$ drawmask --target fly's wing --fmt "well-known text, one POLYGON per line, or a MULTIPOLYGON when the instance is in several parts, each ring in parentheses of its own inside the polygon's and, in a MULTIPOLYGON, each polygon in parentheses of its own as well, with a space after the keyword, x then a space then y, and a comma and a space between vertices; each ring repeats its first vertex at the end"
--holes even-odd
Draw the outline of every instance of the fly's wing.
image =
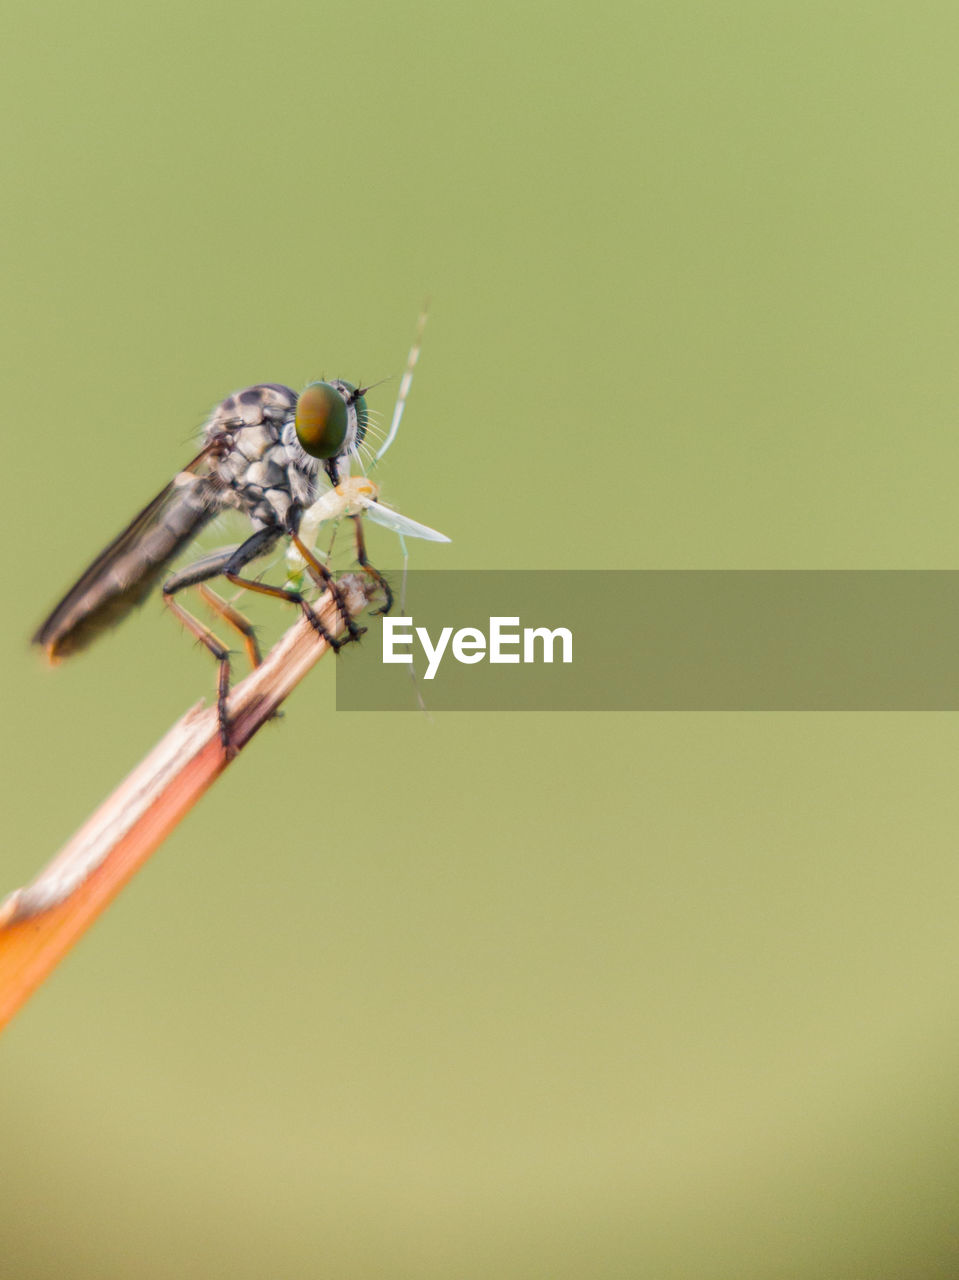
POLYGON ((364 514, 373 521, 403 536, 439 542, 451 542, 450 538, 424 525, 420 524, 373 500, 367 500, 364 504, 364 514))
POLYGON ((116 623, 145 599, 169 563, 219 510, 217 483, 210 475, 193 469, 208 455, 206 449, 163 490, 130 523, 90 565, 33 636, 33 642, 44 647, 50 660, 54 662, 85 647, 105 628, 116 623))

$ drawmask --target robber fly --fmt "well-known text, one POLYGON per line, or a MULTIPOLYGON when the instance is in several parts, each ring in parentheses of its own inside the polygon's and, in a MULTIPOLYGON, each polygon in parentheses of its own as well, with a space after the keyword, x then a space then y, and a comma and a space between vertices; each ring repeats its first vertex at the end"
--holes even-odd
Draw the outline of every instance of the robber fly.
MULTIPOLYGON (((143 601, 165 573, 170 562, 222 511, 237 510, 248 515, 254 530, 241 544, 212 553, 166 577, 161 587, 164 603, 218 662, 217 702, 221 741, 230 754, 230 733, 225 704, 230 685, 230 652, 217 636, 184 608, 177 597, 186 587, 196 587, 213 611, 241 635, 252 665, 259 664, 260 654, 251 624, 207 585, 214 578, 295 604, 321 636, 337 651, 342 642, 328 632, 304 594, 287 586, 274 586, 243 575, 248 564, 269 553, 284 536, 291 541, 316 586, 332 589, 350 640, 363 633, 346 610, 328 569, 298 536, 302 513, 316 502, 326 479, 335 489, 362 445, 369 423, 365 389, 341 379, 310 383, 300 395, 282 384, 261 383, 231 395, 217 407, 205 425, 202 449, 99 555, 66 594, 33 636, 53 663, 81 649, 143 601)), ((383 591, 385 603, 378 612, 387 613, 393 603, 389 586, 368 560, 358 513, 354 518, 358 561, 383 591)))

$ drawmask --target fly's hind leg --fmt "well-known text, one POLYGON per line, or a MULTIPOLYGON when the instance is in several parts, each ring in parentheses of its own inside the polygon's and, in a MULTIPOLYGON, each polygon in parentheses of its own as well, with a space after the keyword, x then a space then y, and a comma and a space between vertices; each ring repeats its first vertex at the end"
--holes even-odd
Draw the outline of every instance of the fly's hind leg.
POLYGON ((172 595, 164 590, 164 602, 189 631, 209 650, 218 661, 217 706, 218 723, 221 742, 228 757, 233 755, 226 704, 230 686, 230 652, 209 629, 174 600, 172 595))
POLYGON ((172 575, 162 585, 163 602, 180 621, 211 653, 218 662, 217 703, 218 724, 221 742, 228 757, 233 755, 226 704, 230 686, 230 651, 215 634, 174 599, 175 594, 186 588, 196 586, 215 610, 244 635, 253 665, 258 665, 259 653, 249 622, 202 584, 209 579, 220 576, 237 548, 229 548, 201 559, 172 575), (224 607, 219 609, 214 600, 224 607))

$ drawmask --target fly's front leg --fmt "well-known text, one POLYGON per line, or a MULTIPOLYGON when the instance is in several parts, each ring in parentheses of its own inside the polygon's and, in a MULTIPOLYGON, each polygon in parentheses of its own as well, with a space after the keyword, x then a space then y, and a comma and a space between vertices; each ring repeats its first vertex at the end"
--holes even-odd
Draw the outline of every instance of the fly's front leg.
POLYGON ((354 523, 357 558, 360 565, 367 574, 371 576, 384 593, 385 603, 381 608, 372 612, 385 615, 389 613, 393 604, 393 593, 388 583, 381 573, 372 566, 367 557, 361 515, 355 514, 350 517, 354 523))
MULTIPOLYGON (((367 629, 358 626, 347 608, 333 576, 328 567, 320 562, 314 554, 303 542, 296 531, 290 529, 289 534, 294 545, 306 564, 307 571, 320 590, 329 590, 345 623, 351 640, 357 640, 367 629)), ((338 649, 339 645, 333 646, 338 649)))
MULTIPOLYGON (((222 570, 223 576, 232 583, 245 589, 287 601, 298 606, 313 628, 327 643, 337 653, 343 644, 328 631, 312 607, 300 592, 242 577, 239 571, 264 552, 279 536, 279 529, 270 528, 259 531, 234 551, 222 570)), ((351 639, 357 639, 364 629, 357 626, 349 612, 327 569, 320 565, 295 534, 291 533, 294 542, 303 557, 312 576, 315 568, 320 574, 321 584, 329 587, 343 618, 351 639)))

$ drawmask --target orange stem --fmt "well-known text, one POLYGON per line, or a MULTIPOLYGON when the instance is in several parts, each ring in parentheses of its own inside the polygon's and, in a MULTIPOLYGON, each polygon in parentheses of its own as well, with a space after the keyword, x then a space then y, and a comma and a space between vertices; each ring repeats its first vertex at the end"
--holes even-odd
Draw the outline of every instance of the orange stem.
MULTIPOLYGON (((0 906, 0 1029, 7 1023, 71 947, 230 763, 220 741, 216 709, 198 705, 185 714, 30 884, 10 895, 0 906)), ((285 634, 260 666, 230 692, 228 706, 232 743, 239 752, 330 647, 304 618, 285 634)), ((374 586, 364 575, 349 575, 338 584, 346 606, 355 617, 366 606, 374 586)), ((327 630, 336 633, 343 625, 336 604, 327 591, 315 608, 327 630)))

